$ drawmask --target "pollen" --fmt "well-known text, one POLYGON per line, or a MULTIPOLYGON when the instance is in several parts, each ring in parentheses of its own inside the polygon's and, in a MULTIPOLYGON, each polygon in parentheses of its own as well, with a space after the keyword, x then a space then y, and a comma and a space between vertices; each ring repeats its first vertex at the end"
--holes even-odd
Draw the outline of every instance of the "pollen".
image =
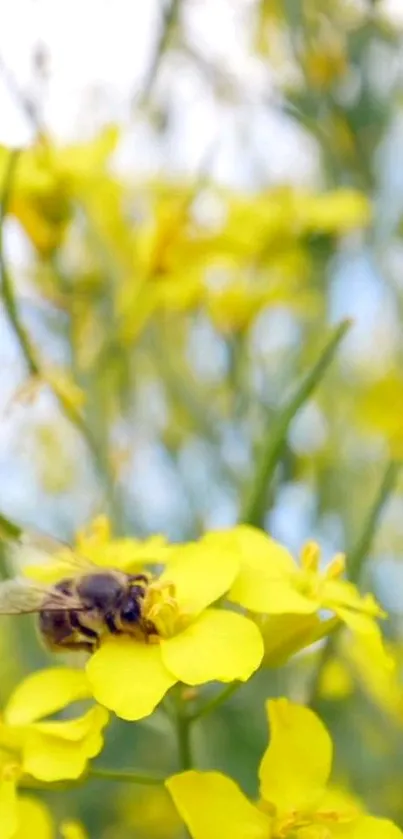
POLYGON ((327 579, 337 579, 343 575, 345 571, 346 566, 345 555, 341 553, 336 554, 329 564, 326 569, 325 575, 327 579))
POLYGON ((157 635, 161 637, 166 638, 173 636, 178 630, 181 619, 180 611, 176 598, 176 594, 175 585, 167 581, 161 582, 155 581, 148 586, 142 609, 142 615, 146 624, 150 624, 155 630, 157 635))
POLYGON ((12 782, 18 780, 21 774, 21 769, 20 765, 16 762, 10 762, 5 765, 2 769, 0 776, 2 781, 10 781, 12 782))

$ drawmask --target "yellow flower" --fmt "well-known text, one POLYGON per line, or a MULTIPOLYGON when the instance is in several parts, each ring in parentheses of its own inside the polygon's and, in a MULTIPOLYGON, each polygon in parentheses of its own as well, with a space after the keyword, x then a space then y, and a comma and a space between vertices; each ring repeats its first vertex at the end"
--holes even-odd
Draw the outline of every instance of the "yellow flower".
MULTIPOLYGON (((353 584, 341 578, 345 568, 344 557, 337 554, 324 570, 320 570, 320 549, 314 542, 307 543, 302 550, 300 564, 296 563, 288 550, 262 531, 246 525, 241 525, 231 530, 207 534, 204 540, 207 545, 225 546, 241 556, 240 571, 229 592, 228 598, 253 612, 273 616, 296 615, 301 616, 301 626, 306 633, 306 616, 319 615, 325 610, 357 634, 365 636, 367 644, 378 651, 383 649, 380 631, 375 619, 385 615, 371 595, 362 596, 353 584)), ((292 629, 295 636, 297 629, 296 624, 292 629)), ((389 661, 384 653, 385 664, 389 661)))
POLYGON ((387 440, 394 457, 401 458, 403 451, 403 425, 402 421, 403 403, 403 378, 399 371, 389 370, 387 375, 372 382, 358 397, 355 401, 355 413, 357 425, 364 432, 383 435, 387 440))
MULTIPOLYGON (((107 163, 116 145, 118 137, 116 127, 109 126, 90 142, 59 148, 52 146, 41 138, 31 147, 24 150, 18 160, 10 203, 10 211, 21 223, 34 246, 43 255, 48 255, 62 242, 72 217, 72 200, 80 198, 89 190, 95 190, 100 179, 105 176, 107 163)), ((0 178, 4 182, 4 174, 7 169, 10 153, 8 149, 1 145, 0 150, 0 178)))
POLYGON ((149 637, 119 636, 106 635, 87 665, 87 674, 96 700, 126 720, 141 719, 151 713, 170 687, 179 681, 192 686, 215 680, 226 682, 237 680, 246 681, 260 664, 263 654, 263 641, 257 626, 243 615, 225 609, 208 608, 228 591, 238 571, 238 557, 229 551, 204 547, 198 543, 178 547, 159 579, 150 582, 142 609, 142 618, 154 629, 149 637))
POLYGON ((77 821, 70 820, 68 821, 64 821, 60 826, 60 833, 63 839, 87 839, 87 833, 81 823, 77 821))
POLYGON ((305 221, 306 229, 313 232, 318 231, 332 235, 347 233, 351 230, 368 226, 371 219, 371 205, 366 195, 356 190, 345 188, 341 188, 331 192, 314 195, 307 199, 305 221))
POLYGON ((91 693, 85 673, 71 669, 51 668, 30 675, 18 686, 10 698, 0 720, 0 749, 11 757, 16 768, 15 784, 20 775, 27 774, 45 782, 78 778, 85 770, 89 760, 101 751, 103 744, 102 732, 108 721, 108 712, 103 708, 95 706, 79 717, 47 722, 44 717, 50 716, 75 701, 90 697, 91 693))
POLYGON ((182 825, 178 814, 166 789, 162 786, 154 786, 138 788, 133 786, 130 793, 126 793, 120 808, 120 818, 133 837, 141 836, 150 839, 179 839, 182 825))
POLYGON ((259 770, 260 790, 260 801, 256 804, 249 801, 234 781, 219 772, 205 772, 189 771, 171 777, 166 784, 177 808, 194 839, 222 839, 228 835, 233 839, 330 839, 337 838, 349 839, 402 839, 402 833, 392 822, 363 814, 361 809, 348 801, 329 795, 328 783, 332 760, 332 744, 329 734, 320 720, 311 710, 282 699, 267 701, 267 710, 271 736, 270 743, 262 759, 259 770))
POLYGON ((0 839, 49 839, 53 839, 54 833, 52 820, 49 812, 44 803, 29 796, 17 796, 13 764, 0 762, 0 839))
MULTIPOLYGON (((157 535, 144 540, 140 540, 133 538, 113 538, 109 521, 105 516, 99 516, 91 522, 89 526, 77 533, 74 549, 78 555, 86 558, 98 565, 105 568, 116 568, 124 572, 130 572, 140 568, 147 564, 159 564, 167 558, 173 548, 167 545, 164 537, 157 535)), ((65 558, 63 548, 57 551, 57 555, 51 553, 43 556, 39 545, 39 551, 41 560, 46 558, 50 561, 36 564, 37 556, 35 550, 32 554, 27 556, 27 564, 24 568, 24 574, 30 578, 41 582, 50 583, 56 582, 66 576, 72 577, 72 569, 69 549, 65 558)))
MULTIPOLYGON (((399 672, 399 661, 398 650, 393 651, 393 647, 388 647, 388 653, 395 662, 395 666, 388 669, 385 668, 383 657, 373 651, 368 656, 368 650, 360 637, 355 637, 347 644, 345 639, 340 639, 345 642, 340 644, 340 664, 346 668, 352 683, 356 682, 377 706, 396 723, 401 726, 403 722, 403 689, 399 672)), ((320 692, 323 693, 323 685, 320 692)))

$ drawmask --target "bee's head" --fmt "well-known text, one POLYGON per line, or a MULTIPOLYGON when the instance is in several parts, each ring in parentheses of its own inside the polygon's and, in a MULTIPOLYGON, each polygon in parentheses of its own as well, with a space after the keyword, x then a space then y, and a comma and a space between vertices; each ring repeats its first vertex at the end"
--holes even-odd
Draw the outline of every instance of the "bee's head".
POLYGON ((141 606, 141 602, 144 597, 144 588, 141 586, 131 586, 128 590, 120 605, 119 614, 123 630, 126 628, 129 632, 131 627, 139 623, 142 613, 141 606))

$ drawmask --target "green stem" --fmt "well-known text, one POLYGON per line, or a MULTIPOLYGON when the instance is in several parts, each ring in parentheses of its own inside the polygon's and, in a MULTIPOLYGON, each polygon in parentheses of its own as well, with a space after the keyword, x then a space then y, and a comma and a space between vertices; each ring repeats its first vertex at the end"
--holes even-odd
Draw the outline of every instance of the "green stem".
POLYGON ((140 106, 144 107, 149 99, 163 58, 169 46, 170 39, 178 21, 181 3, 181 0, 169 0, 167 7, 164 11, 162 24, 155 51, 143 88, 140 102, 140 106))
POLYGON ((178 750, 178 757, 181 770, 187 770, 193 767, 191 744, 191 737, 190 726, 191 718, 181 711, 179 708, 176 719, 176 730, 178 750))
POLYGON ((92 778, 103 779, 116 782, 139 784, 140 785, 160 785, 164 783, 165 778, 161 776, 157 776, 125 770, 112 770, 104 768, 91 767, 86 777, 92 778))
MULTIPOLYGON (((346 554, 346 566, 349 579, 354 583, 358 583, 360 578, 365 561, 368 555, 384 508, 395 487, 400 469, 402 464, 391 460, 387 465, 377 493, 368 513, 360 534, 354 547, 346 554)), ((310 692, 311 696, 310 703, 313 707, 317 706, 320 695, 320 687, 323 670, 335 651, 338 633, 342 627, 340 625, 327 640, 320 653, 313 677, 310 692)))
POLYGON ((229 699, 242 686, 242 682, 237 681, 231 683, 224 688, 210 700, 198 709, 188 718, 191 723, 193 723, 214 711, 229 699))
POLYGON ((341 342, 351 325, 351 321, 345 320, 339 324, 315 365, 310 370, 292 397, 280 412, 270 429, 261 451, 258 455, 256 473, 252 481, 251 489, 245 503, 241 520, 259 527, 263 520, 266 504, 267 493, 275 472, 286 439, 290 424, 299 410, 309 398, 322 379, 333 359, 341 342))
POLYGON ((21 153, 20 149, 14 149, 10 153, 3 183, 0 204, 0 272, 1 290, 5 311, 19 344, 30 375, 34 376, 40 374, 40 367, 36 352, 20 319, 10 275, 5 261, 3 235, 5 219, 8 211, 17 164, 21 153))
POLYGON ((396 484, 401 464, 400 462, 390 461, 387 465, 379 488, 373 503, 369 511, 360 535, 355 545, 347 555, 346 560, 346 565, 349 579, 355 583, 359 580, 364 562, 370 550, 377 527, 385 505, 393 491, 396 484))

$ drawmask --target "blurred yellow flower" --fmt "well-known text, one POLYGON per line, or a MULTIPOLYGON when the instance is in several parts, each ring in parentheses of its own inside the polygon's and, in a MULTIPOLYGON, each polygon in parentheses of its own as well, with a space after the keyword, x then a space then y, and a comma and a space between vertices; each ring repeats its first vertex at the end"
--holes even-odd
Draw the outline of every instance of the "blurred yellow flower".
MULTIPOLYGON (((116 145, 118 135, 116 127, 109 126, 90 142, 58 148, 51 145, 42 138, 33 146, 23 151, 17 163, 10 204, 10 213, 17 217, 38 252, 46 256, 61 244, 72 216, 72 202, 94 186, 101 176, 105 175, 107 162, 116 145)), ((0 182, 4 181, 9 159, 9 150, 3 146, 0 149, 0 182)))
MULTIPOLYGON (((77 554, 104 568, 116 568, 125 572, 134 571, 146 565, 155 565, 164 562, 172 550, 163 536, 157 535, 141 540, 132 537, 118 538, 113 537, 110 524, 106 516, 101 515, 95 518, 88 526, 77 533, 74 548, 77 554)), ((69 548, 66 554, 63 548, 53 545, 53 553, 47 548, 46 553, 39 548, 38 553, 34 550, 30 556, 27 550, 27 563, 24 569, 24 573, 27 577, 41 582, 50 583, 56 582, 67 576, 71 577, 74 572, 71 563, 71 553, 69 548), (38 558, 42 561, 37 564, 38 558)), ((77 573, 80 569, 78 564, 77 573)))
POLYGON ((87 665, 87 674, 96 700, 126 720, 138 720, 150 714, 168 690, 178 681, 188 685, 198 685, 215 680, 225 682, 236 680, 246 681, 260 664, 263 654, 263 641, 257 626, 249 619, 235 612, 210 606, 228 591, 238 571, 238 557, 225 549, 206 548, 198 543, 178 547, 161 576, 149 584, 142 608, 142 618, 155 628, 150 638, 106 635, 87 665))
POLYGON ((46 782, 78 778, 85 770, 89 760, 101 751, 103 744, 102 732, 108 721, 108 712, 103 708, 95 706, 79 717, 47 722, 44 717, 50 716, 75 701, 90 697, 91 693, 85 674, 78 671, 61 668, 52 668, 35 673, 29 676, 19 685, 11 696, 0 720, 0 749, 11 755, 16 768, 14 781, 16 785, 19 776, 25 774, 46 782))
POLYGON ((378 379, 367 386, 362 392, 358 391, 355 401, 355 413, 356 419, 361 429, 368 432, 384 435, 388 442, 392 453, 395 457, 400 458, 403 452, 403 378, 398 371, 391 370, 383 377, 378 379))
MULTIPOLYGON (((351 674, 343 661, 336 657, 332 657, 325 664, 320 674, 319 691, 320 696, 328 699, 337 700, 343 700, 354 692, 354 683, 351 674)), ((349 642, 351 645, 351 638, 349 642)), ((382 668, 383 672, 386 670, 382 668)))
POLYGON ((358 683, 360 687, 382 711, 401 726, 403 722, 403 688, 399 671, 399 649, 388 645, 387 649, 390 657, 396 665, 388 669, 384 667, 383 656, 378 654, 374 650, 369 657, 367 648, 362 638, 356 636, 347 643, 345 639, 341 639, 339 651, 341 657, 340 662, 354 680, 358 683))
POLYGON ((133 788, 123 801, 123 806, 118 809, 124 825, 128 826, 135 837, 140 836, 144 839, 179 839, 182 826, 181 821, 169 795, 163 786, 152 786, 139 789, 133 788))
POLYGON ((250 802, 233 780, 218 772, 206 772, 188 771, 169 778, 166 783, 176 806, 194 839, 222 839, 225 835, 235 839, 330 839, 338 837, 345 839, 401 839, 402 833, 392 822, 366 815, 349 800, 329 795, 328 784, 332 760, 332 744, 329 734, 320 720, 311 710, 282 699, 267 701, 267 711, 270 730, 270 742, 259 768, 260 799, 257 804, 250 802))
POLYGON ((65 821, 60 825, 60 833, 63 839, 87 839, 87 833, 83 826, 80 822, 73 820, 65 821))
POLYGON ((347 188, 339 188, 338 190, 313 196, 306 201, 305 225, 308 231, 332 234, 343 234, 355 229, 368 226, 371 219, 371 205, 367 196, 359 191, 347 188))
POLYGON ((301 58, 301 62, 305 70, 308 82, 313 87, 321 90, 325 90, 341 79, 348 69, 346 46, 341 38, 334 32, 332 33, 328 32, 325 37, 322 36, 307 48, 301 58))

